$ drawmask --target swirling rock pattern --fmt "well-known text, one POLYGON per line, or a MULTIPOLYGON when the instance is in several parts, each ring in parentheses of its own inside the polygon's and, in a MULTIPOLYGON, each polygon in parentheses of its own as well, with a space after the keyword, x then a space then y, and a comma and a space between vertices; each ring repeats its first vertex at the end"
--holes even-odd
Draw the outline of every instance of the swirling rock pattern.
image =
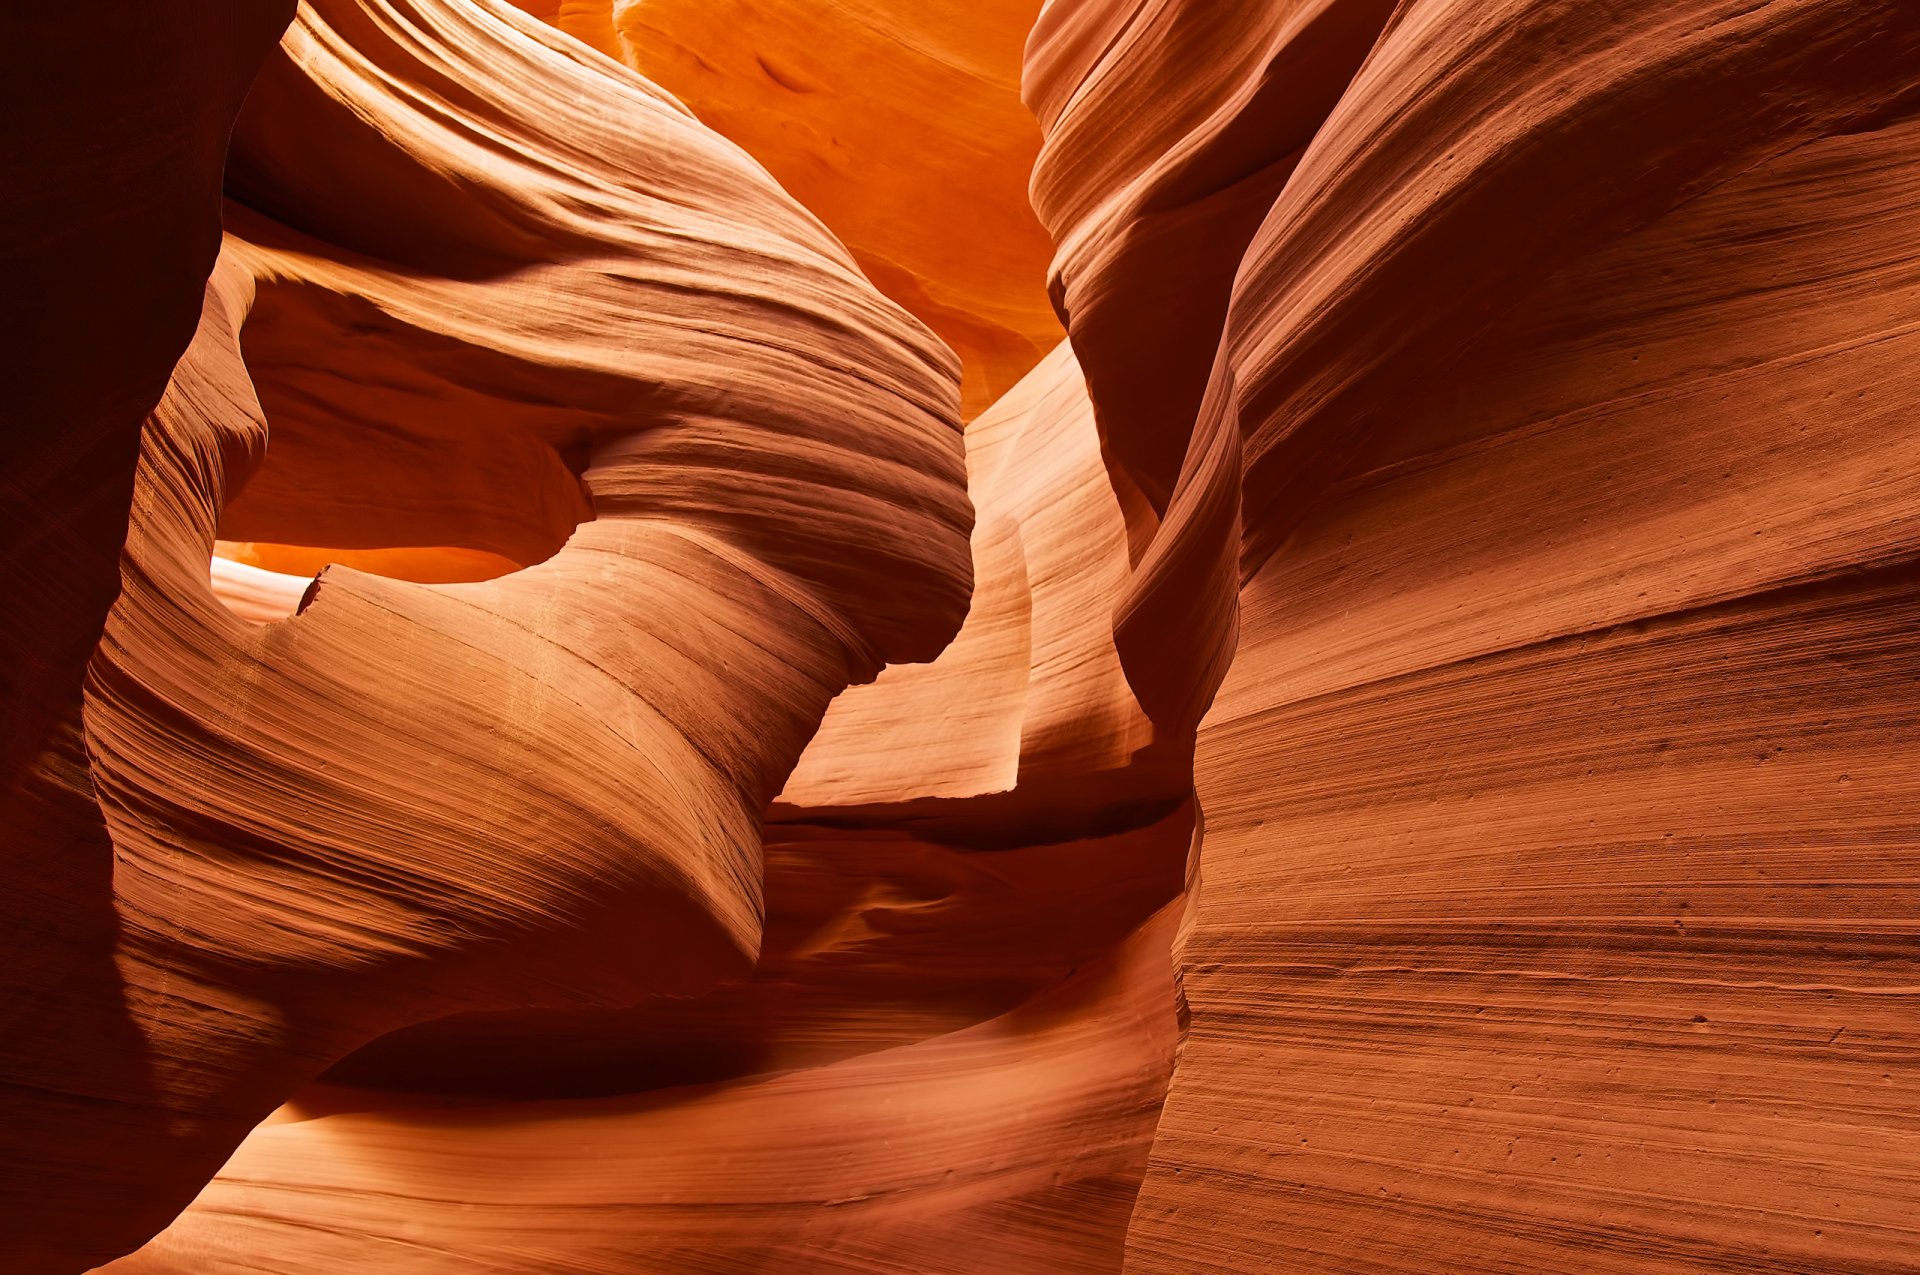
MULTIPOLYGON (((289 13, 143 15, 186 110, 130 127, 115 46, 71 83, 35 68, 3 90, 57 131, 5 143, 55 176, 7 197, 22 314, 42 309, 17 403, 46 422, 9 473, 8 571, 45 625, 0 617, 9 652, 9 956, 0 1224, 8 1270, 525 1272, 1906 1271, 1920 1264, 1914 1008, 1919 800, 1911 770, 1920 396, 1920 13, 1904 0, 995 0, 991 3, 321 0, 289 13), (102 290, 137 274, 126 309, 88 327, 102 290)), ((74 50, 91 28, 42 6, 13 46, 74 50)))
POLYGON ((173 1228, 113 1269, 137 1272, 246 1270, 269 1252, 290 1269, 315 1270, 372 1254, 401 1270, 939 1270, 960 1259, 984 1269, 1098 1271, 1115 1269, 1179 1036, 1169 950, 1183 911, 1193 833, 1184 748, 1160 747, 1127 689, 1104 621, 1126 580, 1124 523, 1103 473, 1083 380, 1064 345, 967 433, 975 523, 976 602, 960 635, 932 664, 896 667, 838 700, 773 809, 765 842, 765 937, 751 979, 695 997, 592 1012, 557 1007, 468 1013, 394 1032, 353 1054, 259 1129, 173 1228), (583 1135, 606 1152, 581 1162, 583 1135))
MULTIPOLYGON (((1129 1238, 1129 1270, 1896 1270, 1915 1260, 1915 1161, 1904 1146, 1913 1103, 1911 787, 1900 778, 1911 699, 1903 667, 1913 511, 1910 352, 1919 21, 1902 6, 1477 4, 1257 5, 1278 35, 1247 74, 1242 14, 1178 12, 1170 30, 1225 33, 1219 82, 1191 90, 1196 55, 1174 40, 1129 38, 1177 6, 1054 5, 1035 45, 1030 95, 1062 107, 1047 146, 1057 172, 1085 163, 1104 186, 1055 212, 1068 317, 1115 465, 1169 512, 1154 543, 1225 532, 1240 563, 1237 655, 1197 743, 1196 783, 1209 828, 1182 978, 1191 1021, 1129 1238), (1099 368, 1139 366, 1142 332, 1112 317, 1161 293, 1169 260, 1139 260, 1154 220, 1109 210, 1151 204, 1194 156, 1278 192, 1218 253, 1235 257, 1205 386, 1168 399, 1155 437, 1136 397, 1102 395, 1099 368), (1074 128, 1097 129, 1099 93, 1120 82, 1142 103, 1234 94, 1197 133, 1152 123, 1149 161, 1085 158, 1074 128), (1300 57, 1326 75, 1367 26, 1379 30, 1343 89, 1301 102, 1300 57), (1295 127, 1231 144, 1283 92, 1295 127), (1188 509, 1238 500, 1241 535, 1188 509), (1049 81, 1081 74, 1079 97, 1049 81)), ((1159 632, 1209 608, 1178 583, 1141 593, 1131 623, 1159 632)))
POLYGON ((88 675, 84 767, 105 831, 101 984, 43 1009, 35 1031, 89 1056, 43 1092, 22 1097, 26 1129, 51 1123, 98 1165, 31 1221, 16 1260, 51 1270, 132 1247, 189 1198, 252 1126, 314 1074, 372 1037, 459 1009, 614 1002, 697 990, 751 969, 761 934, 758 820, 837 690, 893 660, 931 657, 959 624, 971 580, 953 358, 866 284, 837 245, 751 162, 653 88, 512 10, 461 2, 307 5, 253 87, 228 169, 229 235, 192 344, 146 427, 120 593, 88 675), (260 627, 220 604, 207 577, 217 527, 247 539, 464 545, 516 557, 526 569, 487 583, 427 587, 331 567, 288 620, 260 627), (130 1177, 142 1206, 101 1224, 130 1177))
POLYGON ((963 360, 963 411, 969 419, 1010 389, 1061 337, 1043 285, 1050 245, 1024 194, 1041 135, 1018 99, 1022 44, 1040 0, 944 0, 514 0, 524 8, 634 69, 673 93, 703 120, 752 153, 793 194, 833 230, 876 286, 931 327, 963 360))
POLYGON ((1152 920, 1108 957, 1001 1016, 895 1047, 732 1083, 685 1086, 637 1095, 561 1101, 426 1102, 319 1089, 252 1136, 181 1221, 140 1253, 107 1269, 119 1272, 319 1271, 346 1261, 406 1272, 605 1270, 656 1272, 787 1270, 910 1272, 953 1269, 1098 1271, 1115 1269, 1176 1042, 1168 948, 1174 913, 1152 920))

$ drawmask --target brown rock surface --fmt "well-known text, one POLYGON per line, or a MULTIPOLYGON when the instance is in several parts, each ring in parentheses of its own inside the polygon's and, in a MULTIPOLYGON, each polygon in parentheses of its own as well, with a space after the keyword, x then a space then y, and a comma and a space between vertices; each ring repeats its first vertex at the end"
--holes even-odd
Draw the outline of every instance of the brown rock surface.
POLYGON ((1171 915, 1162 915, 1099 963, 1000 1017, 893 1048, 776 1074, 621 1097, 538 1102, 406 1103, 362 1091, 317 1090, 252 1136, 190 1211, 142 1253, 107 1268, 117 1272, 255 1271, 263 1259, 303 1272, 363 1261, 401 1272, 607 1270, 658 1272, 769 1270, 912 1272, 953 1269, 1098 1271, 1115 1269, 1177 1034, 1171 1012, 1171 915))
POLYGON ((963 359, 963 410, 969 419, 1004 393, 1060 339, 1059 325, 1048 304, 1043 275, 1052 245, 1027 204, 1026 187, 1041 135, 1018 99, 1023 41, 1041 0, 514 0, 522 7, 641 72, 685 102, 699 118, 745 148, 842 240, 874 285, 929 325, 963 359))
POLYGON ((218 249, 220 184, 227 135, 256 67, 292 14, 291 0, 250 3, 117 3, 90 18, 53 5, 30 5, 9 14, 0 70, 0 109, 8 123, 0 148, 0 224, 8 231, 0 243, 0 385, 6 386, 0 426, 0 644, 0 809, 10 821, 16 783, 77 704, 79 683, 118 586, 118 554, 126 523, 142 416, 153 407, 194 329, 201 291, 218 249), (115 38, 102 40, 101 22, 112 21, 115 38))
POLYGON ((1920 798, 1911 771, 1920 397, 1920 12, 1904 0, 987 0, 317 0, 288 11, 144 9, 115 38, 44 5, 12 27, 7 203, 12 411, 6 486, 5 992, 0 1023, 0 1269, 120 1272, 970 1272, 1903 1271, 1920 1267, 1915 1008, 1920 798))
POLYGON ((90 867, 87 903, 114 918, 86 935, 98 978, 24 1007, 22 1076, 8 1133, 60 1148, 55 1208, 9 1195, 12 1270, 66 1269, 135 1246, 187 1200, 253 1124, 326 1065, 384 1031, 460 1009, 605 1002, 700 989, 750 970, 761 932, 758 818, 837 690, 892 660, 932 656, 960 622, 969 575, 952 355, 864 284, 838 245, 743 156, 645 83, 514 12, 464 2, 307 6, 253 88, 228 173, 230 234, 192 345, 147 424, 118 601, 89 673, 84 729, 47 770, 27 833, 90 867), (430 587, 332 567, 293 618, 260 627, 221 605, 208 585, 216 522, 237 539, 325 545, 454 545, 538 564, 488 583, 430 587))
MULTIPOLYGON (((1129 1270, 1896 1270, 1915 1260, 1911 1045, 1911 791, 1900 777, 1910 696, 1902 665, 1913 503, 1908 334, 1916 316, 1911 205, 1920 137, 1905 107, 1920 76, 1920 20, 1902 5, 1401 5, 1298 155, 1234 268, 1196 431, 1153 548, 1230 525, 1182 516, 1182 501, 1230 500, 1236 459, 1244 539, 1238 653, 1199 738, 1195 777, 1209 832, 1183 968, 1191 1021, 1129 1238, 1129 1270)), ((1116 467, 1141 483, 1172 466, 1135 444, 1137 398, 1102 394, 1106 358, 1137 369, 1148 330, 1108 316, 1150 307, 1168 263, 1128 256, 1146 216, 1088 228, 1060 211, 1068 316, 1116 467)), ((1142 180, 1072 144, 1076 106, 1099 129, 1098 87, 1133 78, 1137 100, 1181 101, 1195 60, 1173 41, 1116 39, 1047 142, 1056 170, 1087 163, 1104 188, 1072 195, 1104 211, 1142 180)), ((1366 5, 1272 5, 1284 36, 1261 69, 1277 74, 1365 15, 1366 5)), ((1055 75, 1089 47, 1074 25, 1115 24, 1109 5, 1056 5, 1028 87, 1045 113, 1055 75)), ((1178 578, 1127 616, 1143 632, 1169 633, 1196 613, 1178 578)), ((1263 108, 1257 91, 1240 96, 1209 142, 1263 108)), ((1194 153, 1190 134, 1161 150, 1156 174, 1194 153)), ((1241 144, 1242 171, 1269 172, 1270 152, 1241 144)), ((1131 671, 1166 648, 1122 645, 1131 671)))
POLYGON ((961 1259, 982 1269, 1100 1271, 1116 1268, 1178 1035, 1170 960, 1193 840, 1184 747, 1161 748, 1127 692, 1104 620, 1125 581, 1125 529, 1103 474, 1083 382, 1065 346, 967 431, 978 589, 963 631, 932 664, 897 667, 839 698, 774 809, 766 844, 766 933, 751 980, 686 1000, 650 1000, 627 1010, 529 1009, 458 1015, 389 1034, 349 1058, 253 1135, 181 1220, 116 1272, 242 1271, 268 1252, 292 1270, 318 1270, 369 1253, 404 1270, 798 1270, 929 1271, 961 1259), (582 1136, 603 1151, 580 1161, 582 1136))

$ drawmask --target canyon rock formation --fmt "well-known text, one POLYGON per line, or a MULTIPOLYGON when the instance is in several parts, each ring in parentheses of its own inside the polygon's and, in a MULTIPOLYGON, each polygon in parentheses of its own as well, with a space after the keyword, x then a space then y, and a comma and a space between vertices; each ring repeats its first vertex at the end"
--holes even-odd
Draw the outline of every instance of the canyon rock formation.
POLYGON ((1063 335, 1043 285, 1052 245, 1027 205, 1026 187, 1042 135, 1019 99, 1023 44, 1041 3, 1033 0, 517 0, 517 4, 636 70, 683 101, 699 118, 753 154, 786 190, 827 223, 874 285, 924 322, 963 359, 963 410, 969 419, 1009 389, 1063 335))
POLYGON ((1920 788, 1910 775, 1920 517, 1920 12, 1904 0, 941 0, 304 0, 300 5, 44 7, 8 20, 6 557, 5 982, 0 1015, 0 1269, 40 1273, 953 1272, 1909 1271, 1920 1267, 1920 788))

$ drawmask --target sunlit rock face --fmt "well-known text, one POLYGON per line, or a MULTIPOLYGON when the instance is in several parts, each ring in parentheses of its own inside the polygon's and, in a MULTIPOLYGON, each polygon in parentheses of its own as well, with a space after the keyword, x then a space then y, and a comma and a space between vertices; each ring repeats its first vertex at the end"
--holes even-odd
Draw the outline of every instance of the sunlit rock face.
POLYGON ((1170 948, 1182 919, 1194 836, 1187 741, 1159 742, 1125 686, 1106 621, 1127 575, 1124 523, 1104 474, 1082 377, 1064 344, 967 431, 968 483, 975 497, 975 602, 957 637, 931 664, 897 665, 837 699, 768 814, 763 935, 752 976, 705 993, 592 1011, 538 1004, 442 1017, 387 1034, 340 1062, 254 1133, 178 1222, 115 1271, 243 1271, 267 1252, 303 1271, 364 1257, 410 1270, 819 1270, 942 1271, 958 1259, 984 1270, 1116 1270, 1179 1036, 1170 948))
POLYGON ((7 675, 0 1270, 30 1272, 890 1272, 1902 1271, 1920 1262, 1915 1017, 1920 801, 1911 771, 1920 255, 1920 13, 1902 0, 1246 0, 313 1, 295 8, 145 5, 106 38, 96 15, 44 6, 9 23, 10 176, 9 409, 7 675))
POLYGON ((1028 205, 1026 190, 1041 134, 1019 99, 1022 47, 1041 0, 516 0, 522 7, 637 70, 675 95, 707 123, 746 149, 841 239, 873 284, 932 328, 963 360, 963 408, 969 419, 1006 391, 1061 338, 1044 287, 1050 240, 1028 205))
POLYGON ((751 972, 762 941, 760 818, 836 691, 894 661, 931 658, 965 615, 971 581, 956 359, 921 326, 873 291, 835 241, 748 158, 642 80, 508 7, 354 2, 305 6, 256 77, 226 165, 227 233, 191 343, 145 425, 117 600, 87 672, 82 726, 28 810, 60 853, 99 864, 86 902, 112 917, 73 958, 98 963, 91 982, 32 988, 26 1026, 58 1071, 28 1074, 8 1131, 79 1148, 53 1207, 19 1215, 14 1269, 72 1269, 135 1247, 189 1200, 252 1127, 340 1056, 407 1023, 489 1008, 617 1004, 698 991, 751 972), (524 568, 483 583, 424 585, 333 566, 301 591, 297 614, 268 624, 215 596, 207 565, 217 533, 238 541, 351 546, 456 546, 506 557, 524 568))

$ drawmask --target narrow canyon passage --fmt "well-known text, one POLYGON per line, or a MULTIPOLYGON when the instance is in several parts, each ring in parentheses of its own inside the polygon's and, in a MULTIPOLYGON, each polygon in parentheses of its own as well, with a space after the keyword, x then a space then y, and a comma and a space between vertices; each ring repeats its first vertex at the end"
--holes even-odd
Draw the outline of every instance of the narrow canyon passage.
POLYGON ((8 16, 6 182, 5 712, 0 1024, 0 1271, 25 1275, 975 1273, 1900 1272, 1920 1269, 1920 789, 1911 777, 1920 611, 1920 10, 1899 0, 315 0, 149 4, 8 16))

